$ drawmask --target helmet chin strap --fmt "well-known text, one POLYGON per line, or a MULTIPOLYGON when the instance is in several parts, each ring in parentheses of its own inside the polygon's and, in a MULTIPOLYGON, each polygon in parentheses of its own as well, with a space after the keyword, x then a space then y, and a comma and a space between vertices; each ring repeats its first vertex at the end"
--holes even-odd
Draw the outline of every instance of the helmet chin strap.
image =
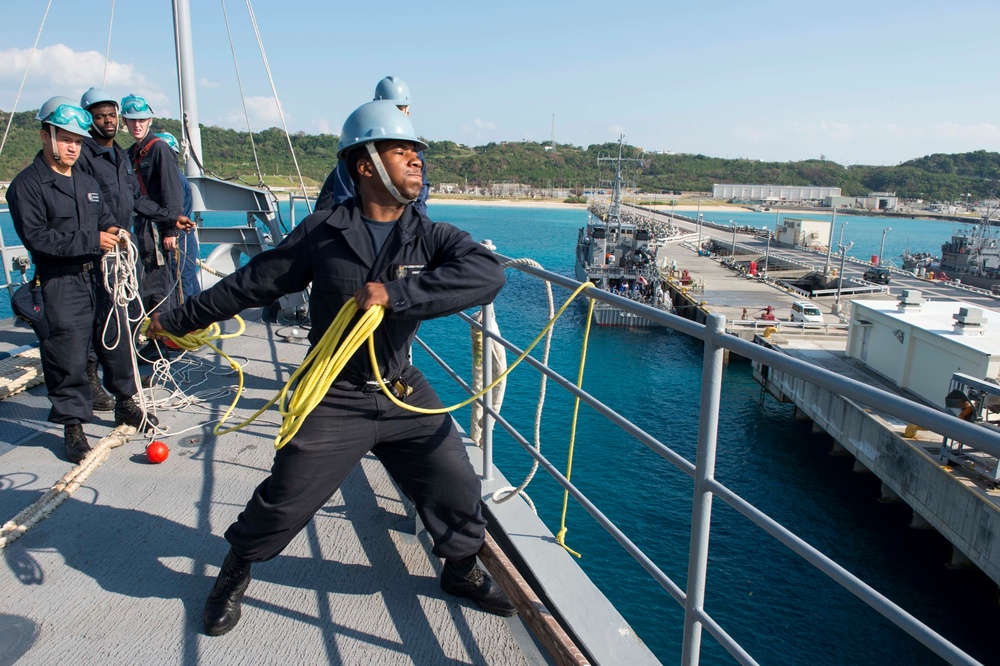
POLYGON ((415 200, 403 197, 391 181, 383 163, 375 147, 374 142, 367 142, 365 146, 382 181, 391 195, 400 203, 405 205, 410 203, 415 200))
POLYGON ((53 153, 53 157, 56 162, 62 162, 58 151, 55 126, 49 123, 49 127, 51 143, 53 153))

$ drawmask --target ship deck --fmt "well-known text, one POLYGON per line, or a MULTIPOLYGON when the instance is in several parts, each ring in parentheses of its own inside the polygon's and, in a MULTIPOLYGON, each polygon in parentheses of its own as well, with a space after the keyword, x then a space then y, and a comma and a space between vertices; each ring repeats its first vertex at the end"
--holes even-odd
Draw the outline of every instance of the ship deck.
MULTIPOLYGON (((105 664, 208 663, 534 664, 547 662, 520 617, 502 618, 479 611, 471 602, 445 595, 438 585, 441 562, 431 554, 427 534, 415 536, 404 502, 379 463, 368 457, 279 557, 254 566, 240 624, 228 636, 209 638, 201 630, 201 611, 228 547, 221 535, 270 468, 277 415, 274 409, 242 431, 216 438, 210 430, 232 398, 231 394, 201 400, 186 408, 157 411, 162 424, 178 435, 161 437, 171 448, 167 462, 155 466, 144 458, 145 438, 136 436, 116 450, 50 515, 2 550, 6 566, 0 567, 0 582, 5 602, 0 612, 0 664, 101 663, 105 664)), ((48 404, 43 384, 4 399, 0 420, 0 512, 5 522, 38 500, 50 487, 74 467, 63 458, 61 428, 47 422, 48 404)), ((224 342, 225 351, 245 361, 246 389, 232 423, 249 415, 275 393, 306 353, 305 340, 284 340, 276 323, 251 326, 242 337, 224 342)), ((236 385, 223 359, 209 352, 193 354, 201 369, 213 371, 195 392, 236 385)), ((28 328, 4 329, 0 352, 35 340, 28 328)), ((93 444, 112 430, 111 414, 100 414, 85 429, 93 444)))

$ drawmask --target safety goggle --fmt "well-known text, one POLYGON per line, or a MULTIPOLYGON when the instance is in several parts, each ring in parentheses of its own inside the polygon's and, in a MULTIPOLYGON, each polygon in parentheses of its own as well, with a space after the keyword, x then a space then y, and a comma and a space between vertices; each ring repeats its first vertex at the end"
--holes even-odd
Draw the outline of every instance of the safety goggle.
POLYGON ((62 104, 55 109, 45 120, 45 122, 61 126, 67 126, 71 122, 75 122, 82 130, 89 131, 92 125, 93 121, 91 114, 87 111, 81 108, 67 104, 62 104))
POLYGON ((123 100, 122 107, 122 113, 124 114, 153 112, 152 110, 143 98, 130 97, 123 100))

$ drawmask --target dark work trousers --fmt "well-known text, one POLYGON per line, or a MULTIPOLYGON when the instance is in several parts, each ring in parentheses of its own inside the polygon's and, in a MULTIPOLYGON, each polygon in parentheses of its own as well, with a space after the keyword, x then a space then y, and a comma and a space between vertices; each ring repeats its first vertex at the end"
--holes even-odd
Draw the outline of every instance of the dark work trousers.
MULTIPOLYGON (((486 524, 481 511, 481 484, 471 465, 464 446, 449 415, 421 415, 399 408, 381 393, 366 393, 337 381, 303 423, 297 435, 275 454, 270 477, 260 484, 236 522, 224 534, 236 554, 255 563, 276 557, 324 505, 369 450, 379 459, 406 496, 412 500, 434 542, 434 555, 453 560, 477 554, 484 540, 486 524)), ((429 408, 441 408, 441 402, 422 374, 411 365, 402 377, 414 389, 406 404, 429 408)))
POLYGON ((147 315, 156 312, 165 312, 177 306, 177 299, 176 280, 169 267, 165 265, 156 265, 154 261, 149 263, 143 262, 143 269, 140 293, 147 315))
POLYGON ((172 278, 176 282, 179 274, 181 280, 180 285, 178 303, 182 302, 201 293, 201 287, 198 279, 199 273, 197 262, 200 250, 196 230, 192 229, 179 234, 177 244, 179 252, 168 252, 168 262, 172 278), (180 270, 177 269, 180 262, 180 270))
MULTIPOLYGON (((104 288, 99 264, 96 269, 62 275, 39 268, 45 316, 50 335, 41 343, 41 356, 45 381, 51 406, 49 421, 65 425, 91 422, 93 414, 93 397, 86 371, 88 348, 92 346, 104 371, 104 386, 114 397, 132 397, 137 391, 132 369, 128 331, 124 332, 114 350, 106 350, 103 342, 104 326, 112 307, 112 300, 104 288)), ((116 339, 116 328, 113 322, 107 334, 109 344, 116 339)))

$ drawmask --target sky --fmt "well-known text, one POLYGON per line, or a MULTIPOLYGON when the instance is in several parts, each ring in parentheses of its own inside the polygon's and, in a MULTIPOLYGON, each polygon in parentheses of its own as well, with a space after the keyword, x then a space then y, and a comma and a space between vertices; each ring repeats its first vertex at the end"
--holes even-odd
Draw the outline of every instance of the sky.
MULTIPOLYGON (((371 98, 376 82, 390 73, 407 81, 412 94, 411 119, 420 137, 474 145, 505 141, 550 141, 581 146, 615 141, 624 132, 627 143, 646 149, 780 162, 824 157, 842 164, 894 164, 937 152, 1000 151, 1000 65, 994 37, 1000 18, 1000 2, 854 1, 826 3, 796 1, 699 3, 662 0, 473 3, 457 2, 332 2, 328 0, 272 0, 252 6, 286 125, 291 132, 338 134, 348 113, 371 98)), ((94 85, 120 97, 133 92, 145 96, 158 116, 179 117, 171 2, 167 0, 73 2, 53 0, 33 56, 31 52, 49 0, 3 1, 0 29, 0 109, 35 110, 52 95, 78 96, 94 85)), ((253 130, 282 125, 245 2, 193 0, 191 10, 200 123, 246 130, 237 67, 253 130), (231 47, 223 7, 232 33, 231 47)))

